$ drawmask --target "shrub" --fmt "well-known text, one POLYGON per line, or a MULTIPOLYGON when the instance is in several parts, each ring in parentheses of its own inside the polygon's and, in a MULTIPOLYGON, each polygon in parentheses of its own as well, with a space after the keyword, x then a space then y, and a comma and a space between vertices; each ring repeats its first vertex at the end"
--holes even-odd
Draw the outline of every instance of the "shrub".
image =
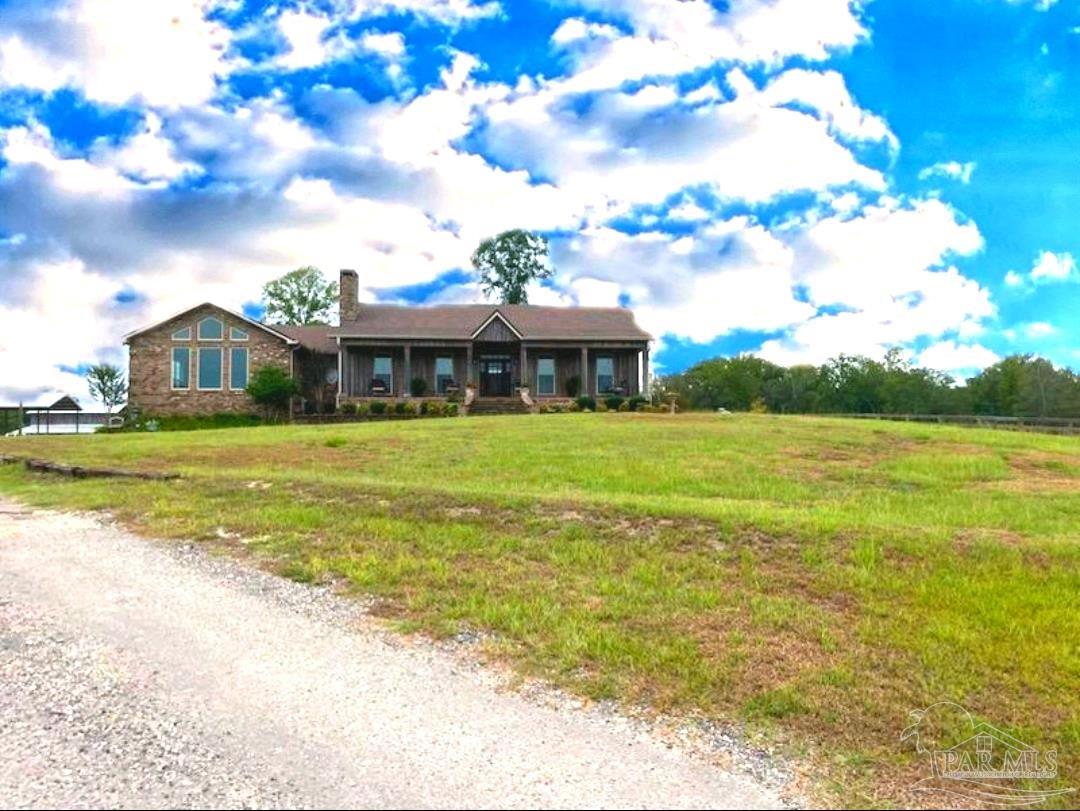
POLYGON ((635 395, 629 398, 628 403, 630 411, 637 411, 643 406, 649 404, 649 399, 641 395, 635 395))
POLYGON ((357 416, 366 416, 371 413, 371 409, 370 404, 364 402, 360 402, 355 405, 355 412, 357 416))
POLYGON ((580 411, 595 411, 597 407, 596 399, 589 395, 582 395, 577 397, 575 401, 580 411))
POLYGON ((448 402, 444 410, 445 415, 449 417, 454 417, 458 416, 459 411, 459 407, 457 402, 448 402))
POLYGON ((357 404, 345 402, 341 404, 338 409, 339 413, 346 415, 355 415, 357 412, 357 404))
POLYGON ((277 366, 269 365, 257 369, 245 390, 255 403, 261 407, 268 418, 279 418, 283 413, 287 413, 292 398, 299 394, 299 386, 286 370, 277 366))
POLYGON ((580 392, 581 388, 581 377, 576 375, 566 379, 566 387, 567 395, 572 398, 576 398, 580 392))
POLYGON ((421 406, 421 414, 431 417, 440 417, 444 415, 445 407, 443 403, 438 401, 425 401, 421 406))
POLYGON ((384 401, 372 401, 369 407, 371 415, 384 415, 387 410, 387 403, 384 401))
POLYGON ((619 405, 617 410, 620 412, 630 412, 631 410, 629 401, 623 400, 619 405))
POLYGON ((136 428, 148 431, 183 431, 227 428, 250 427, 262 424, 263 420, 258 415, 237 413, 220 413, 205 415, 177 415, 150 417, 136 428))
POLYGON ((410 392, 413 397, 423 397, 427 394, 428 388, 427 381, 423 378, 413 377, 410 383, 410 392))
POLYGON ((577 400, 575 400, 570 402, 567 406, 567 412, 578 412, 582 411, 582 407, 577 400))
POLYGON ((408 401, 398 401, 394 407, 394 411, 397 415, 406 416, 415 415, 419 412, 416 404, 408 401))
POLYGON ((614 411, 618 411, 626 399, 619 395, 608 395, 604 401, 608 409, 614 411))

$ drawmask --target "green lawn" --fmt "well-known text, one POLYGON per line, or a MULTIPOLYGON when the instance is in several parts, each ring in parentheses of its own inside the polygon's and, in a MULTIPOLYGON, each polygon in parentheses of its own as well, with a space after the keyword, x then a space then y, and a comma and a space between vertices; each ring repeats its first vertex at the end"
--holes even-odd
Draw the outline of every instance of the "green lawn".
POLYGON ((0 441, 0 453, 23 453, 67 462, 182 472, 181 482, 77 481, 31 476, 16 466, 0 467, 0 491, 40 504, 107 510, 149 534, 202 539, 249 552, 298 580, 336 579, 356 593, 381 595, 381 612, 404 627, 441 635, 467 628, 489 630, 487 652, 579 693, 734 722, 807 758, 824 789, 847 801, 889 805, 912 801, 900 788, 922 775, 920 762, 898 742, 909 711, 948 698, 1033 745, 1058 749, 1063 783, 1080 786, 1080 439, 946 427, 794 417, 690 415, 570 414, 533 417, 460 419, 0 441))

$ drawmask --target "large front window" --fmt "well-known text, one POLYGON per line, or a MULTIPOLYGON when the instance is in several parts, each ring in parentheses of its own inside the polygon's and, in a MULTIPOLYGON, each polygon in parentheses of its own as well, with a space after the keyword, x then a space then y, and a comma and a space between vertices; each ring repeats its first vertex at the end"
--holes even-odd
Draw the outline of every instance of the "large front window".
POLYGON ((614 376, 614 357, 606 356, 597 357, 596 385, 598 393, 604 393, 613 390, 615 385, 614 376))
POLYGON ((392 392, 392 360, 390 356, 376 356, 374 359, 373 380, 382 384, 382 388, 388 393, 392 392))
POLYGON ((222 350, 218 348, 200 348, 198 352, 198 388, 205 390, 220 390, 222 386, 222 350))
POLYGON ((449 386, 453 384, 453 359, 448 356, 436 357, 436 392, 441 395, 446 393, 449 386))
POLYGON ((542 357, 538 359, 537 370, 537 393, 540 395, 555 395, 555 361, 553 357, 542 357))
POLYGON ((238 348, 232 348, 230 352, 230 388, 233 390, 242 390, 246 388, 248 384, 248 350, 245 346, 238 348))
POLYGON ((174 347, 172 351, 171 376, 171 387, 174 389, 188 389, 190 385, 190 349, 187 347, 174 347))

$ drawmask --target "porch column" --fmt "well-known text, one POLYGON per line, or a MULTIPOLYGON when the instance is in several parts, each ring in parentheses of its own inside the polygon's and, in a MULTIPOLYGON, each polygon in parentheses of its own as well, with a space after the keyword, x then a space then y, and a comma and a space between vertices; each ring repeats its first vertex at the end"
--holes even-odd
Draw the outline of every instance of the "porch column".
POLYGON ((527 355, 525 343, 520 344, 520 360, 519 383, 521 387, 531 388, 527 375, 527 355))
POLYGON ((341 395, 347 391, 351 394, 351 389, 346 389, 344 378, 344 371, 345 365, 343 361, 343 355, 346 350, 341 346, 340 337, 337 340, 338 347, 337 360, 337 401, 340 405, 341 395))
POLYGON ((404 377, 402 391, 402 397, 409 397, 411 394, 411 344, 404 344, 404 377))
POLYGON ((581 383, 582 381, 581 393, 584 395, 590 394, 588 375, 588 348, 583 346, 581 349, 581 383))
POLYGON ((467 385, 471 382, 476 383, 473 379, 473 345, 471 342, 467 345, 466 360, 466 365, 464 385, 467 385))
POLYGON ((642 354, 642 391, 645 397, 651 397, 649 374, 649 348, 647 343, 642 354))

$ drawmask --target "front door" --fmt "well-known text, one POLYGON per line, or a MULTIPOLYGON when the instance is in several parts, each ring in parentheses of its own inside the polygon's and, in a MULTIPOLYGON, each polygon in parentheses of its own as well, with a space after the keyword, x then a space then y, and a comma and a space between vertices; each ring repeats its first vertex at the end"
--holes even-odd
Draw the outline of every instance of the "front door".
POLYGON ((510 396, 512 392, 512 362, 510 356, 485 356, 480 359, 480 395, 490 397, 501 397, 510 396))

